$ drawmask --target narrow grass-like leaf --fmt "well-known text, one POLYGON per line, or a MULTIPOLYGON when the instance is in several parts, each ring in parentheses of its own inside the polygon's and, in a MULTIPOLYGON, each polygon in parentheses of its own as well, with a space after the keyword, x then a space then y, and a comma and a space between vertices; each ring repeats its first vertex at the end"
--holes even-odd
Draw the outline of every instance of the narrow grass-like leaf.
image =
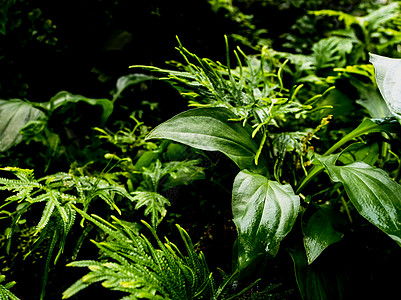
POLYGON ((340 147, 351 140, 360 136, 371 133, 380 132, 386 132, 390 133, 395 132, 399 132, 400 127, 395 118, 385 118, 383 119, 366 119, 356 128, 345 136, 339 141, 333 145, 330 149, 325 152, 324 156, 330 155, 340 147))

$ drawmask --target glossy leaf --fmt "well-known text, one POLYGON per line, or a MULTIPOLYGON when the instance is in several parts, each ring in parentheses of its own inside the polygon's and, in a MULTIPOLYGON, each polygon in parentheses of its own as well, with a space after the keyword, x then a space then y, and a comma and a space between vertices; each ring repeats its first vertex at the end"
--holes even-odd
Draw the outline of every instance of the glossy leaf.
POLYGON ((222 152, 235 162, 241 169, 248 169, 260 173, 267 173, 267 164, 263 155, 261 155, 257 167, 253 161, 258 150, 259 144, 251 137, 252 129, 249 125, 244 126, 239 122, 230 120, 238 118, 232 112, 225 108, 198 108, 181 113, 161 124, 151 131, 146 139, 167 139, 182 143, 198 149, 222 152))
POLYGON ((338 155, 318 158, 328 172, 332 181, 342 183, 348 196, 355 207, 362 216, 387 234, 392 238, 401 246, 401 185, 392 180, 385 171, 371 166, 363 162, 356 162, 343 166, 339 166, 333 165, 338 155))
POLYGON ((235 179, 233 187, 232 202, 233 220, 237 228, 238 234, 238 266, 239 270, 243 270, 255 260, 271 251, 279 245, 282 240, 290 231, 298 215, 300 203, 299 196, 295 195, 290 185, 282 185, 275 181, 272 181, 261 175, 255 174, 245 170, 240 172, 235 179))
POLYGON ((382 119, 366 119, 356 128, 345 136, 339 141, 333 145, 330 149, 325 152, 324 156, 331 154, 340 147, 349 141, 362 135, 371 133, 380 132, 396 133, 400 131, 400 126, 397 121, 393 118, 386 118, 382 119))
POLYGON ((371 118, 376 119, 380 118, 393 117, 393 115, 389 109, 385 101, 374 85, 370 84, 366 84, 360 81, 354 80, 354 85, 358 90, 360 95, 360 99, 356 101, 359 104, 365 108, 369 114, 371 118))
POLYGON ((302 217, 302 227, 304 236, 303 240, 307 258, 308 264, 312 263, 328 246, 341 240, 343 234, 339 232, 335 229, 335 225, 341 217, 335 214, 330 207, 318 206, 312 202, 311 202, 302 217))
POLYGON ((31 103, 23 101, 19 99, 12 99, 10 100, 0 100, 0 152, 5 151, 11 147, 17 144, 22 141, 23 137, 20 133, 20 131, 28 122, 36 120, 44 116, 44 113, 38 109, 34 108, 31 103))
POLYGON ((378 159, 379 155, 379 147, 377 143, 372 143, 374 144, 367 145, 363 143, 353 143, 344 150, 339 157, 339 161, 344 164, 348 164, 352 163, 356 161, 362 161, 368 164, 373 166, 378 159))
POLYGON ((391 112, 401 121, 401 59, 395 59, 382 56, 374 54, 370 54, 370 62, 374 65, 376 73, 376 79, 379 89, 391 112))

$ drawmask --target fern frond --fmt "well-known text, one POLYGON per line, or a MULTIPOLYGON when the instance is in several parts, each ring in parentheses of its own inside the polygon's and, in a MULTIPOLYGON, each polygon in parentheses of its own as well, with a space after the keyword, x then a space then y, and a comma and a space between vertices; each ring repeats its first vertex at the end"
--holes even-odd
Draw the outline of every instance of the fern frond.
POLYGON ((5 281, 5 276, 0 274, 0 300, 20 300, 19 298, 12 293, 9 289, 10 289, 17 283, 15 282, 10 282, 3 285, 2 282, 5 281))
MULTIPOLYGON (((36 225, 35 235, 39 235, 34 244, 32 249, 29 254, 41 244, 49 239, 49 244, 45 260, 42 283, 41 300, 44 297, 48 274, 50 267, 50 262, 56 252, 54 263, 56 263, 58 259, 63 252, 69 232, 75 221, 76 212, 86 215, 73 205, 81 205, 86 211, 91 200, 98 198, 102 199, 113 208, 120 212, 114 202, 114 198, 116 194, 129 198, 134 198, 124 189, 116 185, 110 184, 106 181, 99 178, 87 176, 76 176, 71 173, 65 173, 61 172, 36 180, 33 171, 17 168, 1 168, 0 170, 12 172, 18 179, 0 178, 0 190, 8 190, 15 193, 6 199, 6 203, 21 202, 27 203, 22 208, 15 212, 11 213, 12 221, 9 232, 7 248, 8 253, 10 251, 12 236, 14 228, 23 214, 29 210, 31 206, 44 202, 44 207, 40 218, 36 225)), ((105 229, 112 227, 112 224, 103 225, 105 229)), ((121 237, 114 233, 115 238, 121 237)), ((98 221, 97 226, 103 226, 98 221)))
POLYGON ((136 191, 132 193, 134 194, 133 200, 137 202, 135 208, 136 209, 143 207, 145 207, 144 215, 146 216, 151 215, 151 223, 153 227, 157 227, 157 226, 161 221, 164 217, 166 215, 167 211, 165 207, 171 205, 167 198, 156 192, 144 191, 136 191))
MULTIPOLYGON (((214 283, 204 260, 203 254, 197 256, 189 237, 180 226, 179 227, 186 246, 186 252, 191 253, 190 257, 184 256, 175 245, 166 239, 164 244, 157 235, 155 229, 147 223, 143 222, 155 239, 157 248, 144 236, 124 222, 113 216, 114 223, 112 224, 100 218, 86 215, 85 218, 105 230, 109 237, 106 241, 94 242, 102 254, 104 261, 96 261, 90 260, 70 263, 68 266, 89 268, 90 272, 78 281, 63 294, 65 299, 87 286, 83 284, 101 281, 104 287, 113 290, 123 291, 129 294, 122 299, 160 299, 187 300, 207 298, 213 289, 214 283)), ((83 211, 77 211, 84 215, 83 211)))
POLYGON ((59 238, 59 234, 57 230, 55 230, 52 235, 50 245, 48 248, 45 262, 43 278, 42 279, 42 287, 41 291, 40 300, 43 300, 45 296, 45 290, 47 283, 48 276, 50 269, 50 263, 53 253, 54 249, 59 238))
POLYGON ((48 196, 48 200, 42 213, 42 214, 41 218, 36 227, 36 231, 35 234, 36 234, 42 230, 48 223, 51 217, 56 206, 57 199, 53 196, 55 195, 51 193, 48 196))
POLYGON ((84 282, 82 279, 80 279, 78 280, 66 290, 63 293, 62 299, 66 299, 71 297, 73 296, 80 291, 88 287, 91 283, 84 282))

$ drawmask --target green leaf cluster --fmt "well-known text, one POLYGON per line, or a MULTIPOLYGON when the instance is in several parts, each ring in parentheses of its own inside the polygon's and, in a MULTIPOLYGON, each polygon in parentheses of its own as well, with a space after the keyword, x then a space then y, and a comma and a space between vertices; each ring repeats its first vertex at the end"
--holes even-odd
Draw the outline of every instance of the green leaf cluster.
POLYGON ((36 221, 36 229, 34 235, 38 236, 36 239, 31 252, 44 243, 48 243, 44 272, 42 292, 41 298, 43 299, 49 271, 55 248, 58 250, 54 259, 55 264, 62 253, 63 253, 67 238, 70 231, 75 222, 76 214, 75 205, 80 205, 86 212, 92 200, 99 198, 103 200, 109 205, 110 209, 120 211, 115 202, 115 194, 134 200, 133 197, 122 187, 110 184, 104 180, 93 177, 85 176, 76 176, 70 173, 59 173, 47 176, 40 179, 35 179, 33 171, 25 169, 7 167, 0 170, 4 171, 8 171, 14 174, 18 179, 0 178, 0 190, 6 190, 14 193, 7 198, 1 208, 3 214, 7 212, 7 217, 11 217, 12 219, 8 235, 7 251, 10 251, 13 233, 19 221, 34 207, 44 205, 40 219, 36 221), (19 202, 17 209, 12 212, 4 211, 6 207, 19 202))
MULTIPOLYGON (((329 202, 342 204, 351 223, 352 219, 349 204, 353 206, 360 215, 399 243, 400 239, 399 222, 401 215, 401 185, 386 172, 373 166, 380 156, 378 144, 352 143, 355 139, 378 133, 395 140, 399 139, 400 126, 394 118, 366 119, 356 128, 335 141, 321 154, 308 147, 314 135, 327 126, 332 116, 322 119, 320 124, 303 136, 300 131, 287 133, 285 129, 294 124, 298 114, 308 121, 308 112, 319 106, 320 95, 304 100, 294 100, 301 87, 294 87, 292 95, 282 84, 281 77, 283 66, 277 70, 278 87, 285 100, 278 100, 275 88, 260 98, 255 97, 255 89, 248 89, 254 81, 260 83, 273 73, 257 73, 262 79, 248 82, 240 62, 239 75, 235 78, 235 71, 225 67, 226 78, 222 75, 221 64, 211 63, 206 59, 199 59, 196 55, 190 54, 194 60, 187 59, 188 67, 193 73, 158 70, 170 74, 166 79, 174 85, 185 82, 186 94, 208 103, 202 108, 192 109, 179 114, 158 126, 150 132, 147 139, 170 139, 202 150, 222 152, 238 166, 240 171, 234 181, 232 191, 232 212, 238 235, 234 248, 234 267, 245 277, 253 273, 255 267, 268 256, 273 256, 277 253, 280 242, 289 234, 299 216, 302 220, 303 243, 307 264, 312 264, 327 247, 341 240, 344 233, 338 230, 337 212, 324 206, 317 200, 321 192, 331 198, 338 191, 339 196, 329 202), (284 165, 278 158, 274 168, 266 163, 274 154, 283 156, 288 151, 304 171, 305 176, 293 170, 295 180, 282 184, 291 177, 282 177, 284 165), (307 188, 307 196, 301 194, 311 182, 321 186, 318 174, 324 170, 328 173, 333 184, 322 191, 307 188), (307 161, 314 164, 309 171, 307 161), (244 105, 247 99, 252 99, 248 106, 244 105), (343 164, 337 165, 336 160, 343 164), (345 194, 350 204, 344 198, 345 194), (341 147, 348 144, 346 149, 341 147)), ((348 73, 360 73, 373 78, 364 68, 346 69, 348 73)), ((296 267, 303 268, 303 255, 293 255, 296 267)), ((321 68, 333 66, 328 57, 320 62, 321 68)), ((372 109, 374 99, 369 103, 363 103, 370 113, 381 113, 372 109)), ((391 147, 391 142, 385 141, 385 147, 391 147)), ((393 79, 389 92, 395 84, 393 79)), ((332 60, 338 62, 340 56, 332 60)), ((380 158, 385 159, 383 151, 380 158)), ((298 97, 305 99, 305 94, 298 97)), ((384 85, 378 81, 379 87, 384 85)))
POLYGON ((82 211, 78 210, 87 220, 92 222, 108 234, 108 240, 101 242, 94 242, 102 254, 100 260, 75 261, 68 265, 72 267, 87 267, 91 271, 75 283, 63 293, 63 299, 69 298, 90 285, 99 282, 106 288, 127 293, 122 299, 232 299, 236 296, 225 296, 228 285, 235 277, 227 276, 220 287, 216 287, 212 274, 209 270, 202 252, 196 253, 194 246, 186 231, 181 227, 177 225, 181 237, 185 247, 185 252, 180 250, 176 245, 167 239, 163 243, 159 238, 153 228, 145 222, 142 222, 152 234, 157 246, 147 239, 144 234, 140 234, 136 225, 113 217, 113 224, 95 215, 91 216, 87 215, 82 211))

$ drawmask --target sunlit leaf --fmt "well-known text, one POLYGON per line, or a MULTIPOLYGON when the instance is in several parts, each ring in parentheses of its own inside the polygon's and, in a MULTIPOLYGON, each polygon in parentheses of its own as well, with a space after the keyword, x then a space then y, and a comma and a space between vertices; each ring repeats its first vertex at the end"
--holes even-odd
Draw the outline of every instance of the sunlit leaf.
POLYGON ((290 185, 282 185, 275 181, 271 181, 261 175, 255 174, 245 170, 240 172, 235 179, 233 187, 232 202, 233 220, 237 228, 238 234, 238 266, 240 270, 244 269, 250 264, 261 256, 265 255, 279 245, 282 240, 290 231, 298 215, 300 203, 299 196, 295 195, 290 185))
POLYGON ((265 158, 261 154, 258 166, 255 165, 254 158, 258 150, 258 144, 255 140, 251 138, 252 128, 248 125, 244 126, 239 122, 230 120, 238 118, 232 112, 224 108, 198 108, 181 113, 153 129, 146 139, 168 139, 188 145, 195 148, 211 151, 219 151, 225 154, 237 164, 242 169, 254 170, 262 173, 266 173, 267 165, 265 158))
POLYGON ((157 227, 157 226, 165 216, 167 212, 166 208, 170 203, 167 198, 158 193, 154 192, 146 191, 136 191, 132 193, 134 194, 133 201, 137 202, 135 209, 138 209, 145 206, 144 216, 151 215, 151 222, 153 227, 157 227))
POLYGON ((401 59, 395 59, 382 56, 374 54, 370 54, 370 62, 374 65, 376 73, 376 78, 377 84, 383 97, 387 104, 391 112, 401 121, 401 59))

